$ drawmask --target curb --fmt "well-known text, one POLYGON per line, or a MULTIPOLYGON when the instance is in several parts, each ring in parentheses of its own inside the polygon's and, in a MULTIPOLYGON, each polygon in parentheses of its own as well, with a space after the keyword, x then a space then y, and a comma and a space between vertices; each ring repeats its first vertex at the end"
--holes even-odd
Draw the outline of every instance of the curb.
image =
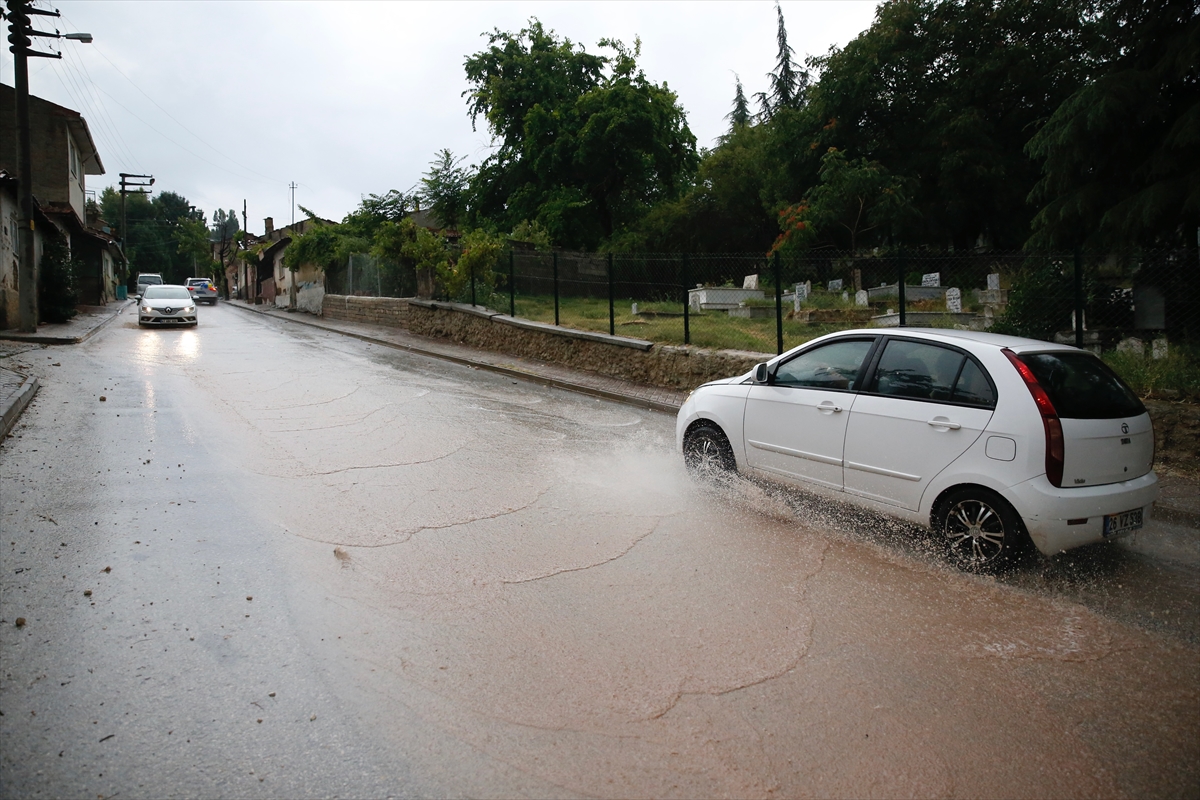
POLYGON ((634 397, 555 378, 551 378, 512 368, 452 355, 377 338, 355 332, 347 331, 308 320, 272 314, 269 309, 261 311, 240 304, 228 303, 232 307, 293 323, 300 324, 379 345, 422 355, 543 385, 622 403, 650 410, 674 414, 679 410, 676 405, 634 397))
POLYGON ((2 430, 0 430, 0 438, 6 437, 15 425, 20 416, 38 390, 39 384, 37 377, 26 377, 11 403, 2 411, 2 430))
POLYGON ((89 339, 97 332, 110 323, 126 309, 132 301, 127 302, 106 318, 89 330, 78 336, 69 337, 61 336, 45 336, 38 334, 25 334, 6 332, 0 332, 0 340, 29 342, 34 344, 63 345, 79 344, 89 339))

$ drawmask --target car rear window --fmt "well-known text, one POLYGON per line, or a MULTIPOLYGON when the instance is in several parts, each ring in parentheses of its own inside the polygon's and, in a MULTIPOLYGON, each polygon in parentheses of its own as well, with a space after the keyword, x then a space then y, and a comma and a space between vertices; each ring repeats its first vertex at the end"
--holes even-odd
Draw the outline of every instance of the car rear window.
POLYGON ((1137 416, 1145 413, 1145 408, 1137 396, 1106 364, 1091 354, 1080 352, 1058 352, 1020 355, 1020 360, 1028 366, 1053 403, 1059 417, 1071 419, 1113 419, 1137 416))

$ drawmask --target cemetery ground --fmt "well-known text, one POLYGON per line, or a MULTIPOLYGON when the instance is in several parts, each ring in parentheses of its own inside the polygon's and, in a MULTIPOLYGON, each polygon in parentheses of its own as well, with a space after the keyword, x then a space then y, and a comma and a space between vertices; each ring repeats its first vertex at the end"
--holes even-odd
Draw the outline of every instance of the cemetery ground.
MULTIPOLYGON (((1164 358, 1122 350, 1106 350, 1101 357, 1141 396, 1161 399, 1200 401, 1200 354, 1187 344, 1173 344, 1164 358)), ((747 307, 765 312, 760 315, 732 316, 725 310, 688 311, 689 344, 710 349, 727 349, 774 354, 777 344, 774 295, 768 288, 765 299, 748 301, 747 307)), ((790 296, 783 303, 783 336, 785 351, 825 334, 856 327, 873 327, 872 316, 895 312, 896 300, 864 306, 855 302, 854 293, 816 292, 804 299, 804 311, 797 314, 790 296)), ((684 344, 684 309, 681 301, 664 300, 639 302, 619 298, 613 302, 614 331, 618 335, 675 345, 684 344)), ((558 322, 564 327, 603 333, 609 333, 609 305, 606 297, 559 297, 558 322)), ((921 326, 952 329, 962 324, 959 317, 947 311, 945 299, 915 299, 906 304, 907 313, 921 315, 921 326)), ((516 316, 544 323, 555 323, 555 302, 552 295, 517 294, 514 305, 516 316)), ((499 291, 477 301, 503 313, 510 311, 509 296, 499 291)), ((963 302, 960 308, 966 312, 982 311, 980 303, 963 302)))
POLYGON ((198 330, 141 330, 123 316, 80 346, 14 355, 43 385, 1 451, 0 794, 7 796, 538 796, 542 797, 1039 796, 1195 796, 1200 781, 1200 556, 1194 530, 1155 522, 1134 540, 1078 551, 995 578, 957 572, 921 532, 805 496, 739 480, 719 488, 690 481, 673 446, 673 416, 546 387, 222 305, 206 310, 198 330))

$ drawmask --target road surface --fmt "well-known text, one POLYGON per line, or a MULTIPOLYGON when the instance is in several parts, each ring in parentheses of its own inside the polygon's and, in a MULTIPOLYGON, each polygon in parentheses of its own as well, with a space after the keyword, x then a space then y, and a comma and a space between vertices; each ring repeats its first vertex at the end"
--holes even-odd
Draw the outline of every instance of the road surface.
POLYGON ((124 315, 86 344, 10 355, 43 381, 41 391, 1 450, 3 572, 0 576, 0 791, 12 797, 364 797, 1195 796, 1200 789, 1200 650, 1195 532, 1158 525, 1131 541, 1028 566, 1000 580, 956 572, 919 531, 795 493, 738 479, 722 487, 692 483, 673 450, 673 417, 550 389, 221 306, 203 310, 198 330, 140 330, 124 315))

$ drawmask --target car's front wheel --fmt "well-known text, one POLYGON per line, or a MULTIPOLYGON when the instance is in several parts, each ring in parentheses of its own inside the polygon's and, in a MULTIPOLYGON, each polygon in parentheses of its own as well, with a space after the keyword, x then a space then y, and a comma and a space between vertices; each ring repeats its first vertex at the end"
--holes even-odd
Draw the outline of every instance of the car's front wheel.
POLYGON ((1028 538, 1021 520, 1012 507, 998 494, 980 487, 967 487, 950 492, 941 500, 934 515, 934 530, 943 537, 954 562, 961 568, 978 571, 992 570, 1011 564, 1024 550, 1028 538))
POLYGON ((683 448, 685 464, 691 473, 700 477, 709 478, 736 471, 736 461, 731 447, 725 435, 716 425, 702 424, 694 427, 685 434, 683 448))

